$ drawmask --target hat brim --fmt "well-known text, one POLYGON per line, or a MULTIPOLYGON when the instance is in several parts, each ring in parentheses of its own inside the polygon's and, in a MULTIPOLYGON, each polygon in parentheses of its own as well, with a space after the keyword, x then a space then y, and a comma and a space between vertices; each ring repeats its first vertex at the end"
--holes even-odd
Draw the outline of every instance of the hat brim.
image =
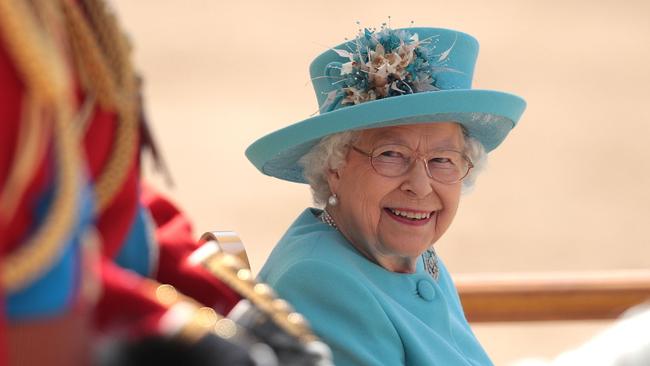
POLYGON ((526 102, 521 98, 512 94, 488 90, 464 89, 466 90, 445 90, 412 94, 382 99, 342 108, 306 119, 262 137, 253 143, 246 151, 247 158, 264 174, 293 182, 305 183, 302 168, 297 161, 325 136, 344 131, 410 124, 445 122, 456 122, 464 126, 470 135, 478 140, 488 152, 496 148, 505 138, 512 128, 516 125, 526 106, 526 102))

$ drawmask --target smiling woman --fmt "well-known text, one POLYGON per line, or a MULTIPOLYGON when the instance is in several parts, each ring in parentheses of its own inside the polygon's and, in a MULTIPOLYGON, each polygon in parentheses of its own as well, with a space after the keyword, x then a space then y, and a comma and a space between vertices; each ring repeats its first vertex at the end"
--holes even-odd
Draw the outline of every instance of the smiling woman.
POLYGON ((525 102, 519 97, 501 92, 470 89, 478 45, 472 36, 451 30, 428 28, 362 30, 356 39, 322 54, 311 65, 312 78, 320 106, 321 114, 263 137, 248 148, 247 157, 264 173, 281 179, 311 184, 315 203, 325 207, 306 209, 291 226, 272 252, 260 275, 312 322, 314 329, 332 348, 336 365, 492 365, 490 360, 467 324, 456 290, 446 269, 432 248, 450 226, 456 214, 463 187, 471 185, 486 153, 497 147, 516 124, 525 107, 525 102))
MULTIPOLYGON (((418 151, 462 151, 464 143, 460 126, 455 123, 434 123, 380 128, 364 130, 354 144, 355 148, 374 151, 394 147, 381 155, 372 156, 372 163, 362 154, 350 153, 345 165, 338 169, 329 170, 328 178, 330 189, 338 198, 339 204, 329 207, 327 211, 333 218, 344 237, 370 260, 393 272, 414 273, 418 257, 447 230, 455 214, 460 196, 460 180, 467 172, 467 165, 445 168, 457 172, 444 174, 457 177, 447 184, 432 180, 429 166, 437 164, 433 159, 424 164, 412 164, 416 159, 399 157, 397 144, 418 151), (385 172, 396 173, 403 173, 396 176, 386 176, 385 172), (396 158, 406 164, 395 163, 396 158)), ((461 153, 458 163, 467 161, 461 153)))

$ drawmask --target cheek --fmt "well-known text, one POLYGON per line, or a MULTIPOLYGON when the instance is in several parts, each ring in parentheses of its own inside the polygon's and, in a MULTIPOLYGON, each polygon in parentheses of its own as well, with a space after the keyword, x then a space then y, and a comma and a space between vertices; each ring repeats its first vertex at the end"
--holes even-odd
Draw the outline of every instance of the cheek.
POLYGON ((456 187, 446 187, 447 189, 438 193, 442 201, 444 209, 440 218, 441 222, 439 223, 446 227, 450 225, 452 221, 456 214, 459 204, 461 191, 460 186, 456 187))
POLYGON ((381 204, 383 196, 382 192, 369 186, 364 185, 360 185, 356 191, 356 198, 354 201, 356 218, 365 228, 365 232, 374 232, 378 223, 381 211, 382 204, 381 204))
POLYGON ((355 231, 365 237, 366 241, 377 235, 384 199, 390 191, 387 187, 386 183, 380 181, 370 172, 359 171, 348 183, 346 193, 349 196, 344 199, 349 206, 345 209, 348 213, 350 222, 355 222, 355 231))

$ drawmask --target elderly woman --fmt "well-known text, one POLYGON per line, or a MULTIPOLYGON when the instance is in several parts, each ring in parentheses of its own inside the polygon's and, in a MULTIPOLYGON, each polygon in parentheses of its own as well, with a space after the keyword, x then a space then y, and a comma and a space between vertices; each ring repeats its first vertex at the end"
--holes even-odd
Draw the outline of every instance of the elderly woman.
POLYGON ((294 222, 272 252, 260 275, 310 321, 317 334, 331 346, 336 365, 491 365, 490 360, 468 326, 456 291, 449 274, 432 247, 449 227, 455 216, 463 188, 471 185, 486 153, 497 147, 516 124, 526 105, 520 97, 500 92, 470 89, 478 42, 469 35, 451 30, 427 28, 364 30, 354 39, 322 54, 311 64, 310 71, 320 107, 320 114, 265 136, 249 147, 247 156, 259 170, 268 175, 290 181, 310 184, 315 203, 324 209, 308 208, 294 222))

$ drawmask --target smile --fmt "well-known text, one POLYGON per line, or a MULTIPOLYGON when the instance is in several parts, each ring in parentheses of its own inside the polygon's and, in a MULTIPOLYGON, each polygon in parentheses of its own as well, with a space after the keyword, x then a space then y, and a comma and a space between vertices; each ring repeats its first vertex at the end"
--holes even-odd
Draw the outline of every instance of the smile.
POLYGON ((401 223, 412 225, 423 225, 429 222, 434 215, 436 211, 416 211, 398 208, 384 208, 384 211, 389 214, 390 217, 401 223))

